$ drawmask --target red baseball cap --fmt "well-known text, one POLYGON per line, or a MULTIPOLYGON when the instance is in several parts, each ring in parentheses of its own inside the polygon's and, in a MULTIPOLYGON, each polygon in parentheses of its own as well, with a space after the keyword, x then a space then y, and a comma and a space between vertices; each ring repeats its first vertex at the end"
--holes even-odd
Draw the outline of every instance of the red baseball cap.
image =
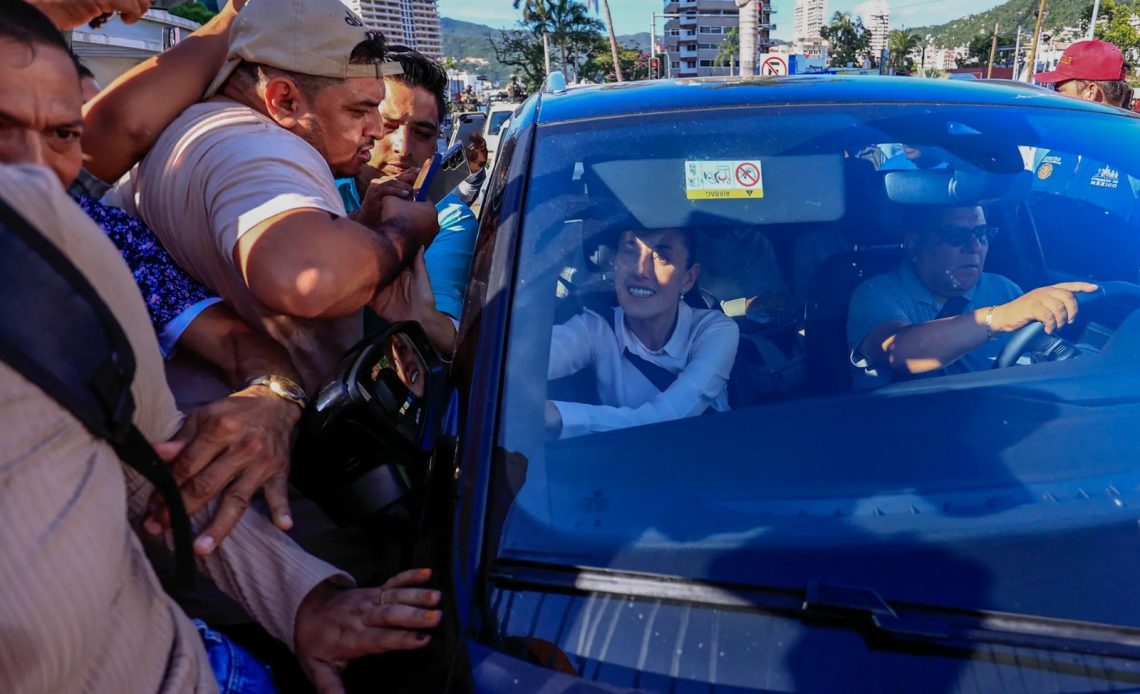
POLYGON ((1034 79, 1039 83, 1047 84, 1058 83, 1075 79, 1094 81, 1108 81, 1125 79, 1124 57, 1120 49, 1111 43, 1095 39, 1073 43, 1062 55, 1055 70, 1035 74, 1034 79))

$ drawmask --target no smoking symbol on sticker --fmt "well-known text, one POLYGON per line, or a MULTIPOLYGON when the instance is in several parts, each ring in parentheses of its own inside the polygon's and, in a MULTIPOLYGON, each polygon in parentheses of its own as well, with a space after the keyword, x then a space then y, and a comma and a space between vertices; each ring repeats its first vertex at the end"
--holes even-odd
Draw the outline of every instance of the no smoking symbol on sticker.
POLYGON ((758 167, 750 163, 743 163, 738 166, 735 173, 736 180, 740 185, 750 188, 756 185, 759 181, 760 174, 758 167))

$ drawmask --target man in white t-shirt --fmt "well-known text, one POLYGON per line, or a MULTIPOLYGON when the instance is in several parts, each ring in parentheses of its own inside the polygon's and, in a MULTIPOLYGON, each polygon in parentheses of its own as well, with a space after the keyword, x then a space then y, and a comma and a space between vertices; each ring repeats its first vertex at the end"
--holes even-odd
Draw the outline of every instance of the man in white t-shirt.
MULTIPOLYGON (((138 210, 179 264, 221 296, 250 324, 263 330, 287 348, 310 394, 362 332, 361 312, 439 232, 433 206, 370 190, 359 213, 349 218, 334 183, 334 175, 354 175, 367 161, 374 142, 384 134, 378 107, 385 94, 383 75, 398 71, 398 65, 385 63, 383 37, 365 28, 362 18, 336 0, 250 0, 233 24, 228 60, 207 92, 208 99, 188 109, 165 130, 134 176, 138 210)), ((169 379, 181 406, 189 408, 217 397, 222 383, 199 364, 174 359, 169 366, 169 379)))

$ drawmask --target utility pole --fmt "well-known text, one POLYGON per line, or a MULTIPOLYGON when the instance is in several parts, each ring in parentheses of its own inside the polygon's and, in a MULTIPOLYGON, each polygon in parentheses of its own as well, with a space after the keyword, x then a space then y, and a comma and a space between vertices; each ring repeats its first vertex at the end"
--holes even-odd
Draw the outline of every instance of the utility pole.
POLYGON ((1086 38, 1091 40, 1095 38, 1095 31, 1099 10, 1100 0, 1094 0, 1090 24, 1087 37, 1086 38))
POLYGON ((1027 76, 1026 81, 1031 83, 1036 69, 1036 59, 1042 25, 1045 13, 1046 0, 1040 0, 1037 19, 1030 51, 1027 62, 1027 76))
POLYGON ((738 11, 738 46, 740 54, 740 75, 750 77, 755 74, 756 62, 756 48, 757 26, 759 22, 757 4, 760 0, 735 0, 738 11))
POLYGON ((992 78, 992 71, 996 55, 999 27, 999 23, 995 21, 995 27, 991 43, 991 48, 986 76, 988 79, 992 78))
POLYGON ((1018 64, 1020 60, 1020 44, 1022 28, 1019 24, 1017 31, 1017 35, 1014 54, 1012 79, 1016 81, 1019 75, 1018 68, 1018 64))
MULTIPOLYGON (((658 55, 657 46, 655 39, 655 33, 656 13, 652 11, 649 38, 650 44, 651 64, 652 66, 652 57, 656 57, 658 55)), ((649 77, 651 79, 656 79, 659 75, 654 75, 651 67, 649 77)), ((659 65, 658 69, 659 73, 663 71, 663 66, 659 65)))

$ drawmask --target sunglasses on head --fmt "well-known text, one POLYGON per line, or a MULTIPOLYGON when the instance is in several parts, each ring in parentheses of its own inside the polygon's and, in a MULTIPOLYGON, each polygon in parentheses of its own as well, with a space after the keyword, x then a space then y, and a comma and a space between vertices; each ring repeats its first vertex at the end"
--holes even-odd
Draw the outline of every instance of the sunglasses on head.
POLYGON ((961 247, 969 244, 972 238, 977 240, 980 244, 985 245, 998 234, 998 228, 987 225, 980 225, 972 228, 956 227, 944 227, 935 230, 941 242, 948 245, 961 247))

